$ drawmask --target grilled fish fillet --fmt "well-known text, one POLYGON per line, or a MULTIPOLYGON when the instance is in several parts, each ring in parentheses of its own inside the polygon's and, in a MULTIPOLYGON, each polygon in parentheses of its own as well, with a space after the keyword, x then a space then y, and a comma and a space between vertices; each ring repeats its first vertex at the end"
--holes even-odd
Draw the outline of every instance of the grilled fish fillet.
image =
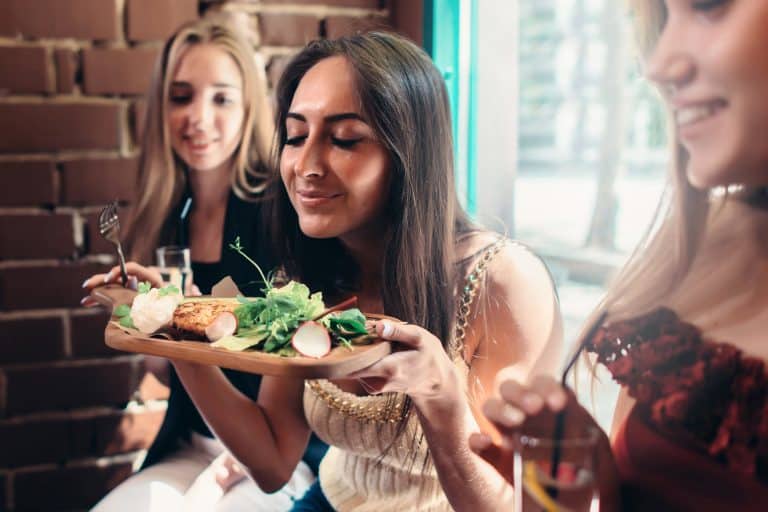
POLYGON ((233 312, 239 304, 236 299, 209 299, 193 300, 186 300, 177 307, 173 315, 172 326, 182 332, 202 339, 206 338, 205 330, 219 314, 226 311, 233 312))

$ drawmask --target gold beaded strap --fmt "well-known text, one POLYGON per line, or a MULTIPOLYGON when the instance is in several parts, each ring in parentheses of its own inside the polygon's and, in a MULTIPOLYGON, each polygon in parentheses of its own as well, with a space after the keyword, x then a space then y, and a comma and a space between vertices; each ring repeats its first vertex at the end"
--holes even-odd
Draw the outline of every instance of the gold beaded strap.
POLYGON ((463 346, 469 321, 469 316, 474 299, 479 290, 480 283, 487 269, 489 263, 501 250, 507 242, 507 238, 503 238, 498 241, 486 249, 472 270, 467 277, 458 306, 455 334, 455 346, 459 347, 463 346))
POLYGON ((341 413, 342 415, 364 421, 395 424, 400 421, 404 402, 402 395, 394 398, 388 398, 386 394, 382 395, 358 396, 345 392, 329 381, 307 380, 305 384, 314 394, 331 408, 341 413), (328 387, 332 388, 329 392, 328 387))

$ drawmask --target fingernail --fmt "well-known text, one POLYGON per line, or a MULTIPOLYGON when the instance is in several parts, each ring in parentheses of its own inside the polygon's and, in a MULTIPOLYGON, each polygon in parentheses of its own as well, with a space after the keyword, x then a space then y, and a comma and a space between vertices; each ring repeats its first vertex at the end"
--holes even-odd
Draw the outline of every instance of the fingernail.
POLYGON ((89 298, 90 297, 83 297, 80 301, 80 305, 83 306, 88 302, 89 298))
POLYGON ((382 336, 386 338, 390 337, 393 334, 394 330, 394 326, 389 322, 382 322, 382 336))
POLYGON ((529 413, 533 413, 537 412, 542 407, 543 403, 542 399, 540 396, 530 393, 528 393, 523 396, 522 400, 522 404, 525 410, 529 413))
POLYGON ((81 288, 85 288, 87 286, 90 279, 91 278, 86 278, 83 283, 82 282, 81 288))
POLYGON ((109 282, 111 278, 111 272, 109 272, 105 274, 104 279, 104 283, 109 283, 109 282))
POLYGON ((563 408, 566 404, 567 399, 564 393, 555 392, 548 396, 547 400, 548 404, 552 410, 557 411, 563 408))
POLYGON ((516 408, 505 403, 505 407, 502 408, 501 413, 502 421, 506 427, 511 428, 516 427, 522 423, 525 418, 524 414, 516 408))

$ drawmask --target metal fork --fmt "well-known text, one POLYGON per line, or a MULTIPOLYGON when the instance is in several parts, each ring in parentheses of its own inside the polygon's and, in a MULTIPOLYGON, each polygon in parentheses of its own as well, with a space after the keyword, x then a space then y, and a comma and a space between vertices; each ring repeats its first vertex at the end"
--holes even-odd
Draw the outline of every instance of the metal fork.
POLYGON ((119 231, 120 225, 117 211, 118 203, 115 201, 103 208, 99 215, 98 222, 99 232, 102 237, 116 246, 120 267, 123 286, 126 286, 128 282, 128 277, 126 269, 125 259, 119 238, 119 231))

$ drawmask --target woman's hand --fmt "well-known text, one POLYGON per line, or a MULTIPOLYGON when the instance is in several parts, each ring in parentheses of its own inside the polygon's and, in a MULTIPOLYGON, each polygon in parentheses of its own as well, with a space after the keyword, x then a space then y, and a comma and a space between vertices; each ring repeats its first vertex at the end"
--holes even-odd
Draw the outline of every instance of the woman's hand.
MULTIPOLYGON (((152 287, 159 288, 166 285, 157 267, 147 267, 134 262, 128 262, 126 265, 126 271, 128 275, 128 280, 126 287, 132 289, 137 289, 138 282, 148 282, 152 287)), ((121 284, 121 275, 119 266, 114 266, 110 271, 104 274, 96 274, 92 276, 84 281, 82 287, 89 292, 97 287, 109 284, 121 284)), ((200 291, 196 285, 191 284, 185 292, 185 295, 190 296, 200 295, 200 291)), ((81 299, 81 305, 88 307, 98 305, 89 295, 81 299)))
POLYGON ((233 486, 246 478, 246 474, 243 468, 229 452, 225 451, 212 462, 210 466, 213 470, 216 482, 221 488, 224 494, 233 486))
POLYGON ((497 388, 497 396, 486 401, 482 411, 501 434, 500 443, 496 443, 488 433, 473 433, 469 439, 469 445, 472 450, 488 462, 511 483, 513 479, 514 438, 517 433, 552 438, 558 414, 564 413, 563 438, 583 437, 591 428, 598 432, 595 456, 598 462, 601 499, 607 504, 605 510, 609 510, 618 503, 618 484, 615 478, 616 471, 608 438, 592 417, 578 402, 573 392, 549 376, 541 376, 533 379, 530 385, 526 386, 512 379, 502 378, 497 388))
POLYGON ((455 373, 455 366, 450 360, 438 339, 423 328, 414 325, 398 324, 386 320, 377 322, 375 329, 380 338, 396 342, 394 352, 368 367, 352 374, 348 377, 360 380, 362 386, 370 393, 397 392, 408 394, 419 408, 445 399, 456 400, 461 393, 455 373))
MULTIPOLYGON (((163 280, 159 272, 156 268, 148 267, 143 266, 135 262, 128 262, 126 265, 126 271, 128 275, 128 281, 125 287, 136 290, 139 282, 147 281, 154 287, 163 287, 163 280)), ((83 282, 82 286, 88 293, 95 288, 109 284, 121 284, 121 275, 119 266, 114 266, 111 270, 104 274, 96 274, 90 277, 83 282)), ((99 304, 88 296, 81 299, 81 305, 88 307, 99 304)))

